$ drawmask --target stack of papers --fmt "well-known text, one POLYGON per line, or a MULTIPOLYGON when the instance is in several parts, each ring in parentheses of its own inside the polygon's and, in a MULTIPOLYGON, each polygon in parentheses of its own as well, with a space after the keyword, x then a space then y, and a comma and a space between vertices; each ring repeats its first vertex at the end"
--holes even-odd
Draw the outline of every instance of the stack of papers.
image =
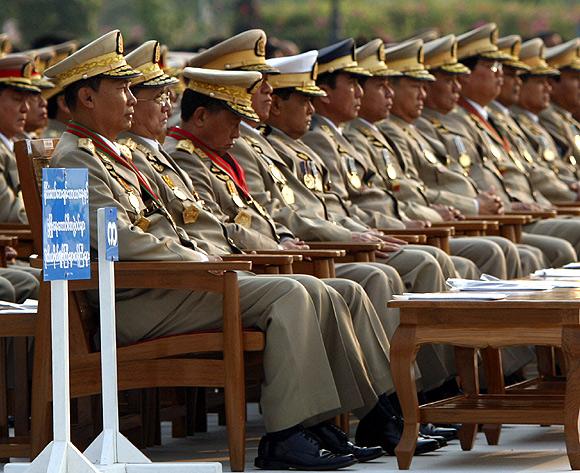
POLYGON ((27 299, 24 303, 20 304, 13 303, 6 301, 0 301, 0 314, 5 313, 5 314, 10 313, 12 314, 17 313, 37 313, 38 305, 38 301, 30 299, 27 299))
POLYGON ((534 276, 545 277, 570 278, 576 278, 580 279, 580 269, 560 268, 551 268, 547 269, 538 270, 534 272, 534 276))
POLYGON ((465 291, 475 291, 506 292, 529 291, 548 291, 554 289, 555 285, 553 283, 545 281, 519 280, 501 280, 497 279, 491 280, 473 280, 448 278, 446 283, 452 290, 465 291))
POLYGON ((574 263, 570 263, 563 266, 563 268, 570 269, 580 269, 580 262, 572 262, 574 263))
POLYGON ((504 293, 490 292, 459 292, 451 291, 453 292, 439 293, 405 293, 401 295, 395 295, 393 296, 395 300, 406 300, 410 301, 417 300, 464 300, 485 300, 489 301, 505 299, 508 295, 504 293))

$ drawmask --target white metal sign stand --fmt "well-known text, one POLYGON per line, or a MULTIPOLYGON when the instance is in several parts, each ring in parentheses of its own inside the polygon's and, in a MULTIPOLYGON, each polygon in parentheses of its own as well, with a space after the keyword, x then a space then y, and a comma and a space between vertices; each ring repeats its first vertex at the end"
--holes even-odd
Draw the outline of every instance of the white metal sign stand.
POLYGON ((52 355, 53 430, 54 439, 31 464, 7 464, 4 471, 8 473, 25 471, 27 473, 98 473, 96 468, 71 442, 70 425, 69 351, 68 294, 68 279, 90 279, 90 268, 88 210, 88 174, 86 169, 43 169, 43 276, 45 281, 51 281, 51 331, 52 355))

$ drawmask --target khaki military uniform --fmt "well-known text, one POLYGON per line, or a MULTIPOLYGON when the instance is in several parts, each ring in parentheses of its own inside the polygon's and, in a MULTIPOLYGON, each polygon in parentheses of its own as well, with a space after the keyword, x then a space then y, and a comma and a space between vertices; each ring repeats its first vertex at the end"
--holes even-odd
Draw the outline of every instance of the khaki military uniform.
POLYGON ((575 158, 572 163, 569 159, 570 155, 564 157, 560 156, 560 152, 550 133, 546 130, 540 122, 539 117, 516 105, 511 107, 514 118, 526 135, 528 139, 536 151, 539 157, 543 158, 545 164, 553 169, 564 183, 569 184, 574 183, 578 181, 575 158))
MULTIPOLYGON (((304 201, 304 206, 296 211, 322 224, 316 226, 320 231, 314 234, 317 241, 329 240, 332 235, 341 236, 340 241, 352 241, 352 231, 365 231, 369 228, 349 211, 353 207, 350 202, 341 200, 333 191, 328 171, 317 154, 300 140, 293 139, 278 129, 270 128, 267 133, 267 139, 282 162, 279 167, 290 183, 296 178, 305 186, 296 186, 296 202, 304 201), (311 192, 304 192, 304 187, 310 188, 311 192)), ((406 291, 429 292, 445 290, 444 277, 436 260, 429 254, 406 247, 387 259, 379 261, 395 268, 401 274, 406 291)), ((455 372, 452 359, 446 351, 433 346, 424 346, 418 355, 417 362, 421 371, 421 386, 426 391, 440 386, 442 382, 452 377, 455 372)), ((387 323, 382 319, 387 334, 391 338, 399 322, 398 310, 386 309, 389 316, 387 323)), ((338 265, 337 274, 352 279, 352 275, 345 273, 344 265, 338 265)), ((394 294, 397 285, 391 285, 394 294)), ((369 283, 360 283, 366 288, 369 283)), ((396 281, 402 279, 397 276, 396 281)))
MULTIPOLYGON (((265 381, 263 385, 261 402, 267 431, 274 431, 287 428, 309 419, 315 419, 347 409, 371 407, 376 396, 366 372, 358 343, 352 335, 349 311, 340 295, 314 278, 305 278, 299 281, 288 278, 261 276, 239 273, 241 311, 244 325, 257 327, 265 332, 268 341, 264 354, 265 381)), ((51 165, 55 167, 85 167, 89 168, 90 210, 91 227, 96 229, 96 208, 114 205, 118 210, 119 255, 121 260, 197 261, 207 258, 174 223, 163 208, 150 213, 141 197, 135 174, 71 134, 65 133, 55 150, 51 165)), ((121 343, 130 343, 144 339, 221 326, 221 296, 197 291, 151 290, 117 290, 118 333, 121 343)), ((96 248, 96 231, 91 231, 91 247, 96 248)))
POLYGON ((573 168, 575 177, 579 178, 579 172, 578 165, 580 161, 580 123, 574 118, 570 112, 553 103, 539 114, 540 122, 544 129, 549 133, 557 147, 561 158, 573 168))
POLYGON ((43 133, 42 138, 59 138, 65 132, 67 128, 66 124, 58 120, 54 119, 49 119, 47 126, 43 133))
POLYGON ((16 159, 13 151, 9 149, 2 139, 0 139, 0 222, 7 223, 11 222, 24 223, 28 223, 21 192, 16 159))
MULTIPOLYGON (((493 188, 506 207, 510 206, 512 201, 518 201, 516 194, 509 183, 504 180, 501 170, 509 166, 513 159, 505 153, 500 135, 491 135, 480 121, 458 105, 451 113, 440 117, 447 133, 452 134, 454 143, 459 144, 465 154, 469 156, 469 164, 466 171, 481 191, 487 191, 493 188)), ((524 226, 525 231, 522 237, 522 243, 540 248, 552 266, 560 266, 574 258, 578 238, 575 226, 574 220, 564 219, 558 219, 559 229, 555 228, 555 219, 548 219, 524 226), (570 246, 561 240, 565 240, 572 245, 574 252, 570 251, 570 246)), ((530 196, 526 202, 534 202, 534 198, 530 196)))

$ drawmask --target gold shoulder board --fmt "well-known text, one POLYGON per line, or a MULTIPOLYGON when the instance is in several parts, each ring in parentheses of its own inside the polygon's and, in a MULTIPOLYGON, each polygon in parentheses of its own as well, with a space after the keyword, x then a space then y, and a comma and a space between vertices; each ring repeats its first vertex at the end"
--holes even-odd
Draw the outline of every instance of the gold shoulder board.
POLYGON ((95 147, 91 139, 89 138, 79 138, 78 141, 78 147, 88 152, 93 155, 95 154, 95 147))
POLYGON ((176 144, 176 149, 183 151, 184 151, 189 154, 194 154, 195 150, 195 146, 193 144, 190 140, 181 140, 176 144))

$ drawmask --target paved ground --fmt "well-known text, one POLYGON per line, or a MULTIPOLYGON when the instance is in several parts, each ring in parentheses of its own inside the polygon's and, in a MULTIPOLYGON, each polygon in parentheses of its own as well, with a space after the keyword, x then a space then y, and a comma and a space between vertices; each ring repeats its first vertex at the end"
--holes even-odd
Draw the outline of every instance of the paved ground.
MULTIPOLYGON (((427 471, 431 473, 513 472, 565 472, 570 470, 565 451, 563 427, 559 426, 544 427, 507 425, 503 428, 499 446, 492 447, 487 445, 483 434, 479 434, 474 449, 470 452, 462 452, 458 440, 432 454, 415 457, 410 471, 427 471)), ((170 424, 164 423, 162 427, 163 446, 147 449, 146 454, 154 461, 222 461, 224 471, 230 471, 228 460, 225 427, 217 426, 217 416, 209 416, 209 432, 182 439, 170 438, 170 424)), ((253 467, 253 460, 256 455, 258 442, 263 430, 256 405, 249 405, 249 412, 246 471, 260 471, 253 467)), ((348 472, 381 473, 398 472, 395 457, 383 457, 373 462, 358 465, 342 471, 348 472)), ((353 431, 357 425, 353 420, 353 431)))
MULTIPOLYGON (((457 441, 433 454, 415 457, 410 471, 427 471, 431 473, 468 472, 553 472, 570 471, 565 451, 563 428, 559 426, 546 427, 532 426, 504 426, 499 446, 491 447, 486 445, 484 435, 479 433, 475 448, 470 452, 462 452, 457 441)), ((215 419, 211 418, 210 432, 185 439, 168 439, 169 426, 164 426, 164 446, 148 449, 147 454, 155 461, 180 461, 195 460, 218 461, 223 462, 224 471, 229 471, 225 438, 225 428, 217 426, 215 419)), ((262 429, 259 417, 255 408, 251 408, 249 415, 247 457, 247 471, 254 470, 253 463, 262 429)), ((358 471, 388 473, 398 471, 395 459, 391 457, 384 457, 379 460, 366 464, 360 464, 345 471, 354 472, 358 471)))

